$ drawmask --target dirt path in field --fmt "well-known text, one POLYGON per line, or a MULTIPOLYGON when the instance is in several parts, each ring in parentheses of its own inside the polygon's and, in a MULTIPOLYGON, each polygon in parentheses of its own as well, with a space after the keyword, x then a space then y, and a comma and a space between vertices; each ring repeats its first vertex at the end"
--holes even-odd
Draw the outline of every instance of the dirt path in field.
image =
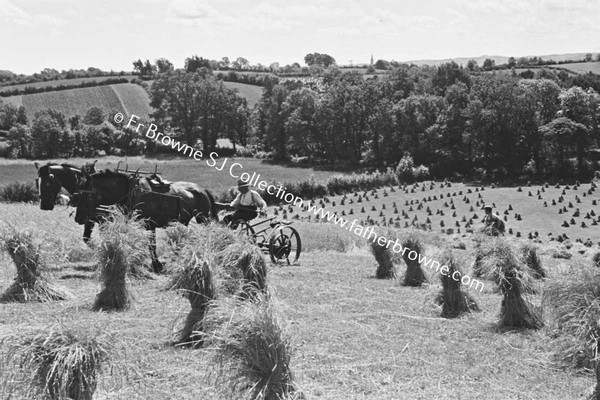
POLYGON ((125 105, 125 103, 119 94, 119 92, 118 91, 114 89, 114 85, 110 85, 111 88, 115 94, 120 103, 121 107, 125 113, 126 118, 128 118, 129 115, 131 115, 129 111, 125 105))

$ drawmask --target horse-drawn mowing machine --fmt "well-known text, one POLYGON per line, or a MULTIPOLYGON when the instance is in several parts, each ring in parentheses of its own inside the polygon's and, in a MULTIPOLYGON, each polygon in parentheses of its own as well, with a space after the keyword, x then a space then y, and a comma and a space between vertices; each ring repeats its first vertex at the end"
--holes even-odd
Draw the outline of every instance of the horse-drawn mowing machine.
MULTIPOLYGON (((242 219, 232 222, 231 227, 240 231, 248 235, 257 246, 265 253, 269 255, 273 263, 280 261, 286 261, 288 265, 292 265, 298 261, 301 251, 301 241, 299 233, 295 228, 291 226, 292 222, 279 219, 276 217, 271 217, 252 224, 242 219)), ((228 204, 216 202, 217 206, 227 209, 235 209, 228 204)))

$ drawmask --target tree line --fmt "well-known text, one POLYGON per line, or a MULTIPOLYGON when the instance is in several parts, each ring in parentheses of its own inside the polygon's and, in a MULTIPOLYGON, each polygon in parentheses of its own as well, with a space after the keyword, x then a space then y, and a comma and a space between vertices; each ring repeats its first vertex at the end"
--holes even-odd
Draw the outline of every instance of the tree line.
MULTIPOLYGON (((534 78, 526 79, 514 73, 475 72, 451 62, 437 67, 402 65, 370 78, 355 71, 343 72, 334 66, 323 69, 318 92, 298 81, 290 80, 280 83, 276 76, 263 80, 264 92, 256 107, 250 111, 244 99, 213 75, 211 68, 199 67, 192 72, 167 68, 157 75, 148 89, 153 109, 153 122, 165 132, 208 154, 216 145, 217 138, 225 138, 252 150, 254 154, 268 154, 274 161, 302 160, 309 164, 325 163, 374 169, 396 168, 404 162, 421 177, 430 174, 436 177, 465 177, 498 180, 588 177, 599 169, 600 119, 600 77, 592 74, 566 75, 547 69, 536 70, 534 78)), ((87 156, 96 150, 110 154, 140 154, 161 151, 153 142, 148 142, 138 133, 130 132, 106 117, 98 118, 98 109, 83 117, 67 119, 51 109, 37 114, 30 123, 22 122, 27 118, 22 110, 0 105, 0 129, 7 129, 13 157, 48 157, 87 156)))
POLYGON ((430 173, 437 177, 466 176, 497 180, 514 179, 520 177, 590 177, 595 169, 600 169, 596 150, 600 141, 600 97, 595 89, 600 77, 581 79, 567 77, 562 79, 553 71, 541 70, 535 79, 527 79, 504 73, 474 73, 453 63, 434 67, 401 66, 372 79, 364 79, 361 74, 330 69, 324 76, 326 91, 318 93, 297 83, 268 85, 253 117, 252 132, 259 147, 272 153, 274 159, 285 160, 291 157, 307 157, 312 160, 380 167, 395 166, 404 155, 410 155, 415 163, 429 167, 430 173), (573 85, 577 80, 583 86, 573 85))

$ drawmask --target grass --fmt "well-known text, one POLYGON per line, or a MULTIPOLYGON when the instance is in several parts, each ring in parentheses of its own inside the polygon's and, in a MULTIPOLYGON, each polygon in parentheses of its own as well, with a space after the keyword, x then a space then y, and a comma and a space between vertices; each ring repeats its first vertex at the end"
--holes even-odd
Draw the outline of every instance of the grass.
POLYGON ((211 301, 216 298, 216 294, 214 278, 214 274, 209 262, 205 258, 200 259, 196 252, 191 251, 184 258, 186 261, 184 266, 173 278, 169 286, 169 290, 179 290, 183 291, 183 295, 189 300, 191 308, 184 325, 175 336, 172 343, 182 346, 188 346, 189 345, 197 347, 202 345, 203 341, 201 334, 203 331, 204 319, 209 307, 211 301))
POLYGON ((0 235, 0 245, 10 256, 16 267, 17 273, 12 285, 0 296, 0 302, 17 302, 65 300, 71 296, 68 292, 58 286, 47 277, 47 258, 43 248, 40 243, 41 239, 28 230, 19 230, 12 225, 8 225, 0 235))
POLYGON ((99 228, 95 239, 98 265, 103 283, 102 291, 97 295, 93 306, 93 310, 101 310, 108 311, 125 309, 130 305, 131 299, 126 280, 128 275, 144 278, 149 278, 153 276, 145 267, 148 263, 149 256, 147 232, 143 226, 143 221, 139 219, 137 214, 125 215, 117 208, 112 208, 99 228))
POLYGON ((35 185, 32 181, 17 181, 0 186, 0 201, 5 202, 35 202, 39 200, 38 190, 35 185))
POLYGON ((509 243, 503 238, 489 238, 482 245, 481 271, 483 276, 497 283, 503 296, 498 326, 502 329, 540 329, 544 324, 540 312, 524 295, 534 290, 532 284, 533 278, 530 271, 509 243))
POLYGON ((371 242, 371 250, 374 256, 377 263, 377 267, 375 276, 379 279, 386 279, 395 278, 396 274, 396 269, 393 263, 391 252, 387 247, 381 245, 376 242, 371 242))
POLYGON ((209 350, 213 352, 218 366, 216 380, 225 388, 224 392, 236 398, 241 394, 247 394, 249 399, 273 400, 288 399, 297 391, 291 369, 292 350, 290 333, 283 325, 270 296, 261 295, 254 302, 240 302, 233 299, 226 301, 220 301, 211 307, 206 317, 207 330, 206 334, 209 350))
MULTIPOLYGON (((111 85, 86 88, 81 88, 62 91, 22 95, 22 104, 25 108, 28 116, 33 116, 36 112, 50 108, 60 111, 68 117, 76 114, 83 115, 92 107, 100 107, 106 111, 115 111, 124 112, 122 105, 111 85)), ((121 84, 124 85, 133 85, 131 84, 121 84)))
POLYGON ((461 279, 463 275, 456 259, 452 253, 448 251, 441 260, 440 263, 448 267, 446 274, 440 274, 441 278, 442 292, 439 296, 439 301, 442 305, 442 311, 441 316, 445 318, 455 318, 467 313, 474 311, 480 311, 479 307, 473 297, 463 291, 461 287, 461 279))
POLYGON ((175 265, 168 289, 180 291, 190 302, 191 310, 182 329, 175 336, 174 343, 180 345, 191 345, 197 347, 202 345, 203 339, 198 333, 204 330, 204 318, 208 311, 211 301, 229 297, 252 300, 266 291, 267 267, 263 253, 244 236, 217 224, 199 227, 187 240, 174 261, 175 265))
POLYGON ((40 331, 12 343, 7 359, 9 365, 16 369, 11 372, 13 382, 19 380, 19 373, 23 370, 28 371, 25 381, 20 384, 29 384, 30 395, 41 394, 53 400, 67 400, 71 399, 86 400, 92 400, 97 387, 99 373, 106 368, 110 352, 110 343, 105 335, 93 334, 81 328, 78 329, 59 327, 54 329, 40 331))
POLYGON ((64 85, 75 85, 79 84, 83 82, 88 82, 92 81, 101 82, 109 79, 122 78, 126 78, 130 80, 138 77, 134 75, 124 75, 122 76, 116 76, 94 77, 90 77, 58 80, 39 82, 24 84, 13 85, 5 86, 0 86, 0 92, 14 89, 15 88, 33 87, 37 88, 41 87, 56 86, 63 84, 64 85))
POLYGON ((575 276, 567 277, 562 281, 553 282, 544 289, 543 302, 545 313, 551 321, 554 334, 553 344, 557 347, 556 358, 566 365, 581 369, 594 370, 599 349, 600 331, 600 277, 597 272, 592 269, 583 269, 577 272, 575 276))
MULTIPOLYGON (((346 253, 313 250, 302 253, 299 265, 269 267, 268 285, 276 293, 278 311, 288 322, 294 356, 290 363, 296 385, 309 398, 340 399, 426 399, 433 398, 502 400, 512 398, 561 400, 583 395, 595 380, 592 373, 581 374, 561 367, 553 361, 557 347, 551 318, 547 316, 548 326, 539 330, 499 332, 493 328, 501 309, 502 294, 493 291, 492 284, 487 282, 484 291, 472 293, 482 311, 454 319, 439 318, 442 308, 433 301, 442 289, 438 278, 418 290, 400 285, 398 281, 373 279, 373 255, 363 246, 346 253)), ((53 326, 57 320, 67 325, 98 326, 113 334, 116 360, 131 377, 124 385, 113 381, 114 376, 100 375, 96 392, 96 398, 164 400, 175 397, 185 400, 200 398, 226 399, 221 386, 212 380, 214 367, 213 353, 207 349, 183 350, 165 344, 178 329, 190 310, 189 301, 172 292, 163 290, 170 277, 161 275, 155 280, 135 281, 128 287, 136 300, 129 309, 118 313, 97 313, 90 309, 99 284, 83 262, 67 262, 66 253, 73 248, 80 248, 82 227, 73 222, 66 211, 44 212, 32 204, 0 204, 0 213, 5 221, 17 222, 20 228, 35 227, 48 241, 44 246, 58 253, 48 266, 65 287, 76 295, 68 301, 35 304, 9 303, 2 305, 0 338, 16 332, 24 335, 53 326)), ((590 253, 580 254, 585 248, 576 244, 569 250, 574 256, 569 260, 551 258, 552 251, 566 247, 552 242, 539 245, 538 254, 548 274, 544 285, 572 276, 577 279, 582 265, 590 266, 590 253)), ((453 237, 434 232, 422 235, 429 257, 454 242, 453 237)), ((312 235, 323 238, 339 229, 329 224, 310 224, 303 222, 302 240, 312 235)), ((0 290, 10 285, 14 270, 9 258, 0 255, 0 290)), ((468 249, 453 251, 462 265, 473 258, 474 240, 469 236, 461 239, 468 249)), ((0 398, 31 398, 22 392, 26 386, 11 390, 2 386, 4 374, 0 373, 0 398)), ((165 230, 158 230, 159 256, 164 257, 168 248, 165 230)), ((541 299, 541 294, 532 294, 530 300, 536 305, 541 299)), ((199 244, 207 238, 198 234, 199 244)), ((7 349, 0 343, 0 353, 7 349)), ((399 229, 398 236, 408 233, 399 229)), ((196 233, 197 224, 190 227, 196 233)))
POLYGON ((225 86, 230 89, 237 89, 239 96, 245 98, 247 102, 249 108, 253 108, 258 102, 262 96, 264 88, 255 85, 251 85, 235 82, 224 82, 225 86))
POLYGON ((546 272, 542 265, 541 260, 538 254, 537 247, 527 244, 522 247, 522 252, 525 264, 527 265, 533 278, 540 279, 546 277, 546 272))
MULTIPOLYGON (((576 73, 586 73, 591 72, 595 74, 600 74, 600 62, 584 62, 580 63, 573 63, 558 65, 554 67, 559 67, 568 69, 576 73)), ((551 68, 554 66, 548 66, 551 68)))
MULTIPOLYGON (((480 186, 475 186, 462 183, 453 183, 451 187, 441 187, 439 182, 432 187, 427 182, 414 188, 411 184, 404 189, 395 185, 393 193, 389 187, 367 192, 355 192, 362 197, 361 202, 357 202, 358 196, 351 194, 346 196, 354 202, 345 201, 342 205, 342 196, 328 196, 329 201, 323 209, 351 221, 356 218, 363 225, 367 225, 367 218, 380 224, 389 222, 402 228, 414 222, 419 223, 427 223, 435 233, 452 227, 454 236, 460 230, 459 236, 482 227, 481 219, 483 215, 482 204, 496 204, 495 210, 505 222, 508 237, 516 238, 518 233, 525 239, 532 233, 534 243, 547 243, 565 233, 573 241, 579 239, 584 241, 589 237, 596 246, 600 241, 599 226, 591 226, 591 219, 585 217, 594 210, 596 221, 599 216, 593 202, 600 202, 600 190, 594 190, 588 194, 592 188, 589 183, 581 184, 576 190, 572 184, 568 190, 564 184, 557 188, 551 184, 547 189, 541 185, 526 187, 519 193, 515 187, 486 187, 482 191, 480 186), (561 225, 566 220, 570 221, 572 217, 575 223, 566 228, 561 225), (559 214, 559 209, 567 208, 567 213, 559 214), (578 207, 580 211, 580 217, 573 216, 578 207), (472 219, 472 224, 469 229, 465 223, 472 219), (560 195, 565 201, 558 202, 560 195), (428 207, 432 211, 430 216, 427 211, 428 207), (517 214, 521 215, 521 220, 517 219, 517 214), (539 190, 541 198, 536 197, 539 190), (585 228, 581 226, 582 222, 586 224, 585 228), (445 227, 440 227, 443 220, 445 227)), ((288 214, 291 218, 297 214, 299 218, 306 220, 310 215, 314 221, 314 213, 296 208, 288 214)), ((375 230, 383 233, 385 226, 375 230)))
MULTIPOLYGON (((127 116, 134 114, 138 116, 143 120, 149 120, 149 114, 153 112, 148 94, 141 86, 130 83, 117 84, 84 88, 80 88, 57 91, 12 96, 0 98, 3 102, 25 107, 27 114, 30 118, 38 111, 50 108, 63 112, 67 117, 77 114, 84 115, 88 109, 94 106, 103 108, 107 112, 122 112, 127 116)), ((231 82, 224 82, 227 87, 238 90, 239 95, 247 100, 248 105, 251 109, 260 99, 263 89, 257 86, 231 82)), ((44 87, 56 84, 76 84, 82 81, 103 80, 102 77, 42 82, 18 86, 25 86, 44 87)), ((7 90, 14 86, 0 87, 0 91, 7 90)), ((104 79, 114 78, 116 77, 104 77, 104 79)))
POLYGON ((110 85, 113 90, 120 101, 124 110, 126 116, 137 115, 142 121, 150 121, 150 114, 154 110, 149 106, 150 102, 150 99, 148 94, 145 89, 138 85, 134 84, 116 84, 114 85, 110 85))
MULTIPOLYGON (((221 193, 237 186, 237 178, 232 177, 229 170, 233 163, 239 163, 242 167, 234 166, 232 172, 236 175, 245 172, 260 174, 260 179, 268 181, 291 182, 297 181, 299 175, 313 174, 318 180, 325 180, 335 173, 327 171, 320 171, 309 168, 286 167, 264 163, 260 160, 252 158, 224 158, 213 168, 206 163, 212 160, 198 161, 191 159, 131 157, 121 157, 112 156, 100 158, 96 165, 96 169, 115 169, 120 161, 120 168, 125 168, 126 164, 130 170, 154 171, 156 167, 163 178, 170 181, 185 181, 197 183, 202 187, 210 189, 215 195, 220 195, 221 193), (225 169, 218 171, 215 167, 220 167, 226 159, 225 169)), ((4 172, 0 177, 0 185, 16 181, 28 181, 33 182, 36 177, 36 170, 33 164, 33 160, 12 160, 0 159, 0 166, 4 172)), ((67 159, 47 160, 55 162, 65 162, 80 166, 92 160, 79 158, 67 159)))
POLYGON ((416 235, 411 234, 403 240, 402 247, 408 250, 402 254, 402 256, 407 267, 404 279, 404 285, 409 286, 420 286, 427 281, 427 279, 420 264, 419 258, 424 256, 424 249, 422 243, 416 235), (416 256, 411 255, 416 253, 416 256))

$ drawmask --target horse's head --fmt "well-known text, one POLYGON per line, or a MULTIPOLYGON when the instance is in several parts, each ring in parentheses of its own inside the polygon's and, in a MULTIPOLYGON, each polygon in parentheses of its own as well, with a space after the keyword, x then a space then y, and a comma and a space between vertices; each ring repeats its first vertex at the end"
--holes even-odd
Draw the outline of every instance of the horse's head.
POLYGON ((70 164, 59 164, 49 163, 40 167, 36 161, 35 165, 38 170, 38 178, 36 182, 40 195, 40 207, 44 210, 52 210, 54 206, 55 200, 62 187, 72 195, 76 193, 82 187, 84 180, 84 175, 80 169, 70 164))
POLYGON ((40 197, 40 208, 43 210, 53 210, 56 198, 62 186, 62 185, 52 168, 56 166, 50 163, 40 167, 36 161, 35 165, 38 170, 38 177, 36 180, 36 185, 38 189, 40 197))

